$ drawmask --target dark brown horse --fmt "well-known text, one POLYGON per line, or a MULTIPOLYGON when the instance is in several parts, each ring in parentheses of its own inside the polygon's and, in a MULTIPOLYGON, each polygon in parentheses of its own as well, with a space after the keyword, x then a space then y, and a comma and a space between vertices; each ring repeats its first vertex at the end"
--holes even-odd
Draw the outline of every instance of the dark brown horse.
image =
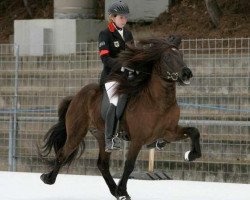
POLYGON ((182 39, 172 36, 166 39, 154 39, 144 40, 140 42, 142 45, 138 47, 130 47, 120 55, 117 61, 118 68, 122 66, 128 67, 139 72, 136 78, 131 81, 125 81, 124 77, 116 73, 110 77, 120 82, 117 93, 122 94, 126 94, 130 97, 122 119, 123 128, 128 134, 130 140, 130 144, 124 168, 124 171, 118 185, 114 181, 109 171, 110 153, 105 152, 104 127, 104 122, 101 116, 101 103, 103 95, 103 91, 98 84, 89 84, 82 88, 75 96, 66 98, 60 103, 58 113, 59 117, 59 121, 50 129, 45 137, 45 143, 40 152, 45 159, 54 147, 56 157, 53 161, 53 167, 52 171, 41 175, 42 181, 47 184, 53 184, 55 181, 61 167, 75 159, 81 143, 86 135, 88 130, 96 130, 92 132, 98 141, 99 145, 99 156, 97 165, 110 190, 111 194, 118 199, 130 199, 127 190, 127 183, 129 176, 132 172, 139 152, 143 145, 147 145, 153 143, 158 139, 162 139, 169 142, 185 139, 190 137, 191 141, 191 150, 185 154, 186 159, 190 161, 200 157, 201 153, 199 141, 200 134, 196 127, 182 127, 178 125, 180 114, 180 109, 177 104, 176 93, 176 83, 183 85, 189 84, 189 80, 192 76, 192 72, 183 61, 183 57, 178 47, 182 39))

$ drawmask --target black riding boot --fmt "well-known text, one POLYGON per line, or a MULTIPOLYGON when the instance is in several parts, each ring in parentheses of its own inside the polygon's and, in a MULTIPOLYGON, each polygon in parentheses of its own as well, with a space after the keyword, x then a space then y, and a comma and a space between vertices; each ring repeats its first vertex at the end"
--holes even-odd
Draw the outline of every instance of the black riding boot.
POLYGON ((114 136, 116 129, 117 120, 116 117, 116 106, 112 104, 110 104, 110 105, 107 112, 105 122, 105 151, 107 152, 111 152, 112 150, 116 150, 120 149, 120 139, 114 136))

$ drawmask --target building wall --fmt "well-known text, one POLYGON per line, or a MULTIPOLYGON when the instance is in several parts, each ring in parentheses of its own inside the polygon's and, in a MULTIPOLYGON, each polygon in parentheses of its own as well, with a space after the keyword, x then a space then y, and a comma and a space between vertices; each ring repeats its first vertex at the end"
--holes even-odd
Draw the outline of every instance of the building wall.
POLYGON ((71 53, 76 53, 76 44, 79 43, 91 41, 97 41, 100 30, 107 26, 105 21, 90 19, 46 19, 48 20, 40 19, 35 20, 15 20, 14 27, 14 43, 20 46, 20 55, 23 56, 27 55, 32 56, 40 56, 53 53, 53 54, 60 55, 71 53), (70 45, 65 48, 65 44, 70 45))

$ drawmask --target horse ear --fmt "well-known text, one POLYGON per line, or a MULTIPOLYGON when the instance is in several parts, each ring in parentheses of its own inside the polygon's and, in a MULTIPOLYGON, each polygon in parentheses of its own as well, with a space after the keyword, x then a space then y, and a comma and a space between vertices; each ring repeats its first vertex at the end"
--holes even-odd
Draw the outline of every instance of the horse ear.
POLYGON ((181 37, 177 35, 170 35, 167 39, 167 40, 169 43, 169 44, 174 46, 179 47, 179 46, 181 43, 181 37))

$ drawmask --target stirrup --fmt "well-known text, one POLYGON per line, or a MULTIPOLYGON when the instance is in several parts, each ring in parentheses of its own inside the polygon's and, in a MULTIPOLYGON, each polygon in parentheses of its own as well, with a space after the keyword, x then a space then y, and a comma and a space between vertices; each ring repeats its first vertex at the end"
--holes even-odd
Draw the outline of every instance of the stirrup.
POLYGON ((157 140, 156 143, 155 148, 158 150, 163 150, 163 149, 165 146, 167 142, 163 140, 164 141, 160 140, 157 140))
POLYGON ((105 148, 105 152, 112 152, 114 150, 120 150, 121 148, 121 141, 119 137, 118 136, 118 132, 111 140, 111 148, 105 148))
POLYGON ((121 149, 121 141, 119 137, 118 138, 118 133, 116 134, 115 135, 112 139, 112 149, 121 149), (117 146, 115 146, 116 143, 117 146))

